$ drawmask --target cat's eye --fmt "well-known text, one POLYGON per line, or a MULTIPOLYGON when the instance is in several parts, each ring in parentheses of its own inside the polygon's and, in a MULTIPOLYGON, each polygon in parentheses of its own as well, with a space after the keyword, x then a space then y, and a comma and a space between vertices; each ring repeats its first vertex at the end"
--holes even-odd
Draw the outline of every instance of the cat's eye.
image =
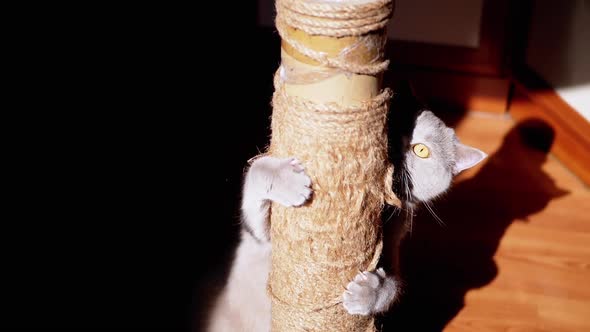
POLYGON ((428 158, 430 155, 429 148, 425 145, 421 143, 420 143, 413 145, 412 150, 413 148, 413 151, 418 157, 423 158, 428 158))

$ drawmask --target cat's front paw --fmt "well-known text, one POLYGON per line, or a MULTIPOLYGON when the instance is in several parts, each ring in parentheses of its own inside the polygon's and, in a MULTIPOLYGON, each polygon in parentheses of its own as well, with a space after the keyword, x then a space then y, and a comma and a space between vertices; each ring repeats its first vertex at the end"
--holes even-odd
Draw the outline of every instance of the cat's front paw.
POLYGON ((396 281, 392 278, 387 276, 381 267, 375 272, 361 272, 355 276, 354 280, 347 285, 346 290, 343 295, 343 305, 349 314, 368 315, 386 311, 394 300, 397 294, 398 289, 396 281))
POLYGON ((266 187, 266 191, 265 195, 267 199, 277 202, 287 207, 303 205, 312 195, 311 180, 306 174, 300 161, 295 158, 282 158, 266 157, 266 159, 260 161, 264 164, 262 168, 267 176, 265 176, 269 181, 266 187))

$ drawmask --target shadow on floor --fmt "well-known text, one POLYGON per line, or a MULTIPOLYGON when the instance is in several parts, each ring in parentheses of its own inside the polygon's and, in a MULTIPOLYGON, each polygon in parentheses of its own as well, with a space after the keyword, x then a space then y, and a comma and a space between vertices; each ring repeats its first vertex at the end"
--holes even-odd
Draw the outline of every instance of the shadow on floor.
POLYGON ((553 181, 541 168, 545 161, 554 136, 552 128, 539 120, 528 120, 514 126, 505 137, 502 145, 498 151, 489 157, 486 163, 476 175, 455 185, 446 198, 435 204, 435 212, 445 222, 445 226, 438 225, 426 210, 420 211, 414 220, 413 232, 405 239, 401 250, 402 275, 406 285, 400 301, 379 323, 383 331, 441 331, 463 308, 465 295, 469 290, 479 288, 488 284, 500 273, 494 260, 494 255, 507 228, 515 221, 526 222, 529 215, 542 211, 551 200, 568 193, 556 187, 553 181))

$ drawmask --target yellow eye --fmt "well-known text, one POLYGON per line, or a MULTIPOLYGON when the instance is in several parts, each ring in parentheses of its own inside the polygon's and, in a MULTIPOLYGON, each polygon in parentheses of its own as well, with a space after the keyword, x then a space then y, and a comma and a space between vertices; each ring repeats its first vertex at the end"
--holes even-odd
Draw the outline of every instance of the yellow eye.
POLYGON ((428 147, 421 143, 420 143, 413 145, 413 151, 418 157, 423 158, 427 158, 431 155, 430 154, 428 147))

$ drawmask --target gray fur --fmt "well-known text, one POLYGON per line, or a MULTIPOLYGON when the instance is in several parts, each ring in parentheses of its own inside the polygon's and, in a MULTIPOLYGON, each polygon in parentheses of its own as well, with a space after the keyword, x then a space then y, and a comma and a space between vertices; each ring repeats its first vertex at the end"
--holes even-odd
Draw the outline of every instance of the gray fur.
MULTIPOLYGON (((306 175, 302 164, 295 158, 277 158, 266 156, 254 160, 245 177, 242 204, 242 212, 244 229, 227 285, 213 309, 208 330, 212 332, 251 331, 270 332, 270 300, 266 293, 270 263, 271 249, 269 231, 269 210, 271 201, 290 207, 295 208, 305 203, 312 195, 310 178, 306 175)), ((398 170, 403 173, 404 204, 413 209, 414 203, 422 202, 426 203, 443 193, 449 188, 453 175, 476 164, 486 156, 483 152, 460 144, 453 131, 429 111, 425 111, 418 117, 411 140, 411 144, 422 143, 431 150, 430 158, 418 158, 411 149, 405 152, 403 169, 398 170)), ((362 271, 347 285, 342 297, 342 304, 349 314, 370 315, 386 311, 398 296, 400 287, 399 276, 389 276, 380 268, 375 271, 362 271)), ((402 230, 395 241, 396 248, 406 231, 402 230)))
POLYGON ((453 176, 464 170, 474 166, 487 156, 484 152, 460 143, 453 129, 448 127, 430 111, 424 111, 418 116, 410 143, 410 148, 405 153, 405 165, 404 169, 411 183, 411 201, 422 202, 429 202, 447 191, 451 184, 453 176), (419 143, 426 145, 430 150, 430 156, 426 158, 420 158, 413 151, 411 146, 419 143))

